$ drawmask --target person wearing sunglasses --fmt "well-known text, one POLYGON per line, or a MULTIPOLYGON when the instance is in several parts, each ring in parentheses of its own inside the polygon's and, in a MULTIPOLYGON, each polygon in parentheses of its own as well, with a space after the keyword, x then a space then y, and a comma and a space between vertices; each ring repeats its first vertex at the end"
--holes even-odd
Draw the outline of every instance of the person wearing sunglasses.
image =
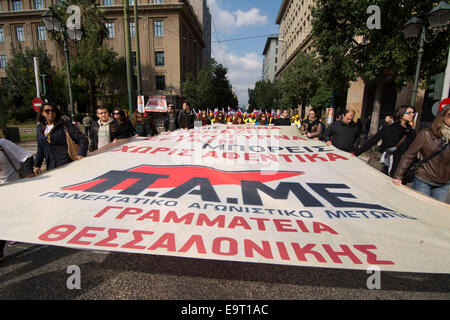
POLYGON ((388 176, 393 177, 402 156, 414 140, 416 136, 415 130, 411 127, 410 123, 414 118, 415 110, 413 106, 403 105, 395 109, 394 116, 394 124, 384 126, 372 137, 368 140, 359 148, 355 152, 355 157, 360 155, 374 146, 381 140, 382 144, 378 149, 384 155, 383 162, 384 166, 381 171, 388 176))
POLYGON ((215 118, 214 121, 215 124, 219 123, 220 124, 225 124, 226 122, 226 120, 223 112, 219 112, 215 118))
POLYGON ((255 124, 255 125, 266 126, 270 125, 269 124, 269 120, 266 114, 262 113, 258 116, 256 123, 255 124))
POLYGON ((211 120, 210 120, 206 110, 202 110, 200 114, 198 115, 197 120, 202 122, 202 126, 206 126, 211 124, 211 120))
POLYGON ((131 122, 123 110, 124 109, 118 108, 114 108, 113 111, 113 118, 118 121, 119 125, 120 132, 119 135, 119 139, 127 138, 132 137, 136 135, 136 131, 131 122))
POLYGON ((427 128, 420 131, 416 138, 402 157, 395 173, 393 182, 397 185, 401 185, 407 171, 413 163, 419 153, 420 154, 421 164, 417 164, 417 170, 414 176, 412 188, 439 201, 446 202, 449 193, 450 185, 450 149, 449 145, 450 139, 450 104, 442 109, 432 123, 431 128, 427 128))
POLYGON ((40 174, 42 165, 45 159, 46 170, 50 170, 71 162, 73 162, 68 153, 68 148, 66 134, 66 130, 74 142, 79 145, 78 155, 76 156, 76 160, 80 160, 86 156, 88 148, 88 138, 69 121, 64 121, 61 117, 61 112, 53 103, 45 103, 43 107, 39 110, 38 116, 37 135, 37 151, 33 170, 35 174, 40 174))

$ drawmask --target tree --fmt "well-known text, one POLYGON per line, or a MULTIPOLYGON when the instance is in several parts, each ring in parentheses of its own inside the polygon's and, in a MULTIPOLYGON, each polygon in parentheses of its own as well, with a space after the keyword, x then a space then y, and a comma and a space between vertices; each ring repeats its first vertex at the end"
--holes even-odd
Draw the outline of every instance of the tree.
POLYGON ((322 83, 317 89, 315 94, 311 99, 311 107, 318 110, 322 110, 332 105, 332 99, 333 89, 329 88, 325 83, 322 83))
POLYGON ((233 93, 231 85, 227 77, 227 69, 213 59, 210 59, 201 71, 195 76, 191 73, 187 73, 185 80, 182 84, 182 89, 183 95, 189 102, 192 108, 197 109, 203 109, 208 107, 215 108, 222 108, 231 107, 235 108, 239 105, 236 97, 233 93))
POLYGON ((255 88, 251 91, 251 95, 249 97, 249 106, 251 110, 255 109, 255 108, 260 110, 269 111, 274 108, 275 108, 278 101, 279 95, 279 82, 274 82, 262 80, 255 83, 255 88))
POLYGON ((46 74, 48 79, 50 79, 51 84, 47 86, 47 94, 46 98, 53 103, 64 105, 65 97, 64 86, 59 84, 64 83, 64 79, 61 74, 54 69, 51 65, 51 56, 46 55, 44 49, 39 47, 35 49, 26 48, 24 49, 20 46, 12 46, 11 51, 11 59, 9 59, 7 66, 5 70, 6 74, 6 79, 2 83, 3 91, 5 94, 4 101, 5 105, 4 112, 10 111, 18 113, 20 109, 20 120, 25 120, 25 118, 33 118, 35 114, 32 108, 32 101, 36 94, 36 85, 34 69, 34 57, 38 57, 39 69, 41 74, 46 74))
POLYGON ((281 82, 282 99, 281 101, 283 108, 290 108, 300 105, 302 106, 301 117, 303 118, 305 112, 305 108, 310 105, 311 100, 316 93, 317 88, 320 81, 320 68, 319 60, 314 55, 301 52, 299 52, 295 60, 287 69, 281 82))
MULTIPOLYGON (((383 0, 353 0, 339 1, 317 0, 316 5, 312 10, 312 18, 314 45, 321 57, 327 76, 327 84, 334 88, 346 85, 360 76, 366 85, 375 89, 375 94, 370 134, 375 134, 378 128, 378 123, 381 106, 381 100, 384 86, 389 83, 393 83, 398 90, 402 88, 413 78, 417 61, 417 49, 411 49, 407 44, 403 35, 403 25, 413 14, 422 15, 430 11, 437 1, 431 0, 402 0, 399 6, 399 1, 383 0), (381 29, 370 30, 367 26, 367 20, 370 15, 365 12, 370 5, 378 5, 381 10, 381 29)), ((425 79, 437 69, 442 67, 447 55, 449 36, 448 31, 425 50, 424 61, 420 78, 425 79)))
MULTIPOLYGON (((71 53, 71 70, 75 79, 78 76, 85 80, 88 86, 90 99, 89 112, 92 114, 97 103, 97 97, 101 95, 99 91, 104 85, 104 81, 113 71, 117 55, 105 42, 108 32, 106 25, 106 19, 100 9, 95 2, 88 0, 73 0, 53 9, 60 15, 65 22, 69 15, 66 13, 67 7, 72 4, 78 5, 81 9, 81 19, 83 30, 83 36, 81 41, 71 53)), ((62 37, 58 33, 55 37, 62 37)))

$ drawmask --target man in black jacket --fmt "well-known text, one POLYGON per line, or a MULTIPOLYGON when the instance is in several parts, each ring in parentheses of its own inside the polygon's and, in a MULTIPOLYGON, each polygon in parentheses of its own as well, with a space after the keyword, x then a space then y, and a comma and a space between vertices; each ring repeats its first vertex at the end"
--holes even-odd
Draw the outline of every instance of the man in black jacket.
POLYGON ((195 113, 191 110, 189 104, 185 101, 182 106, 183 110, 179 112, 178 119, 179 128, 186 130, 195 128, 194 127, 194 122, 196 118, 196 117, 195 113))
POLYGON ((177 130, 179 127, 178 122, 178 118, 176 114, 174 106, 171 103, 168 107, 168 114, 164 117, 164 121, 163 125, 166 132, 171 132, 177 130))
POLYGON ((289 113, 287 109, 284 109, 282 113, 282 117, 280 118, 275 119, 275 120, 273 123, 274 125, 279 126, 291 126, 291 121, 289 117, 289 113))
POLYGON ((328 146, 332 145, 341 150, 348 152, 354 152, 356 147, 359 140, 360 133, 359 132, 359 128, 353 121, 355 114, 355 110, 346 110, 341 120, 335 122, 326 129, 325 136, 325 141, 328 146))
POLYGON ((89 137, 90 139, 89 151, 91 152, 101 148, 117 140, 125 137, 121 132, 120 125, 118 121, 109 117, 108 109, 102 106, 98 106, 96 112, 97 116, 99 119, 98 121, 93 123, 91 129, 89 137))

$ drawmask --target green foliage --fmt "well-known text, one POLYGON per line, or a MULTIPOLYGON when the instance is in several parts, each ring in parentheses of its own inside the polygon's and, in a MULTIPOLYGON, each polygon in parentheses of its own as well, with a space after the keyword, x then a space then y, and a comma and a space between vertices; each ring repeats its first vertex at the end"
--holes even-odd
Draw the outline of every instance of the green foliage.
POLYGON ((320 81, 320 64, 318 59, 313 55, 302 52, 299 52, 294 62, 290 65, 285 73, 281 82, 282 99, 281 102, 283 108, 296 108, 299 104, 304 107, 308 106, 315 95, 320 81))
POLYGON ((259 81, 255 83, 255 88, 250 91, 249 96, 249 107, 251 111, 255 108, 259 110, 269 111, 272 109, 278 108, 279 90, 280 90, 278 82, 264 81, 259 81))
POLYGON ((318 88, 314 96, 312 97, 311 102, 311 106, 315 109, 321 110, 325 109, 330 106, 331 106, 332 102, 332 96, 333 90, 325 85, 323 84, 318 87, 318 88))
MULTIPOLYGON (((372 86, 376 91, 372 118, 371 133, 378 128, 378 121, 381 105, 382 89, 387 84, 392 82, 398 91, 414 78, 417 62, 417 48, 411 48, 405 39, 403 33, 403 25, 414 15, 422 16, 430 11, 440 1, 432 0, 404 0, 400 1, 384 0, 351 0, 339 1, 317 0, 312 11, 312 20, 314 45, 320 55, 323 64, 324 80, 328 86, 337 89, 345 89, 349 82, 356 80, 360 75, 367 86, 372 86), (365 12, 370 5, 378 5, 381 10, 381 30, 370 30, 367 26, 367 19, 371 16, 365 12)), ((430 75, 440 72, 445 68, 450 37, 448 30, 438 36, 436 41, 425 45, 425 51, 420 76, 421 80, 428 79, 430 75)))
POLYGON ((26 48, 23 50, 21 46, 11 47, 11 59, 9 59, 5 72, 7 77, 2 83, 2 104, 4 105, 3 112, 10 113, 9 118, 19 121, 23 121, 35 118, 35 114, 32 108, 32 101, 36 94, 36 87, 33 57, 38 57, 40 74, 46 74, 51 84, 46 84, 47 94, 47 99, 57 104, 63 104, 65 100, 64 86, 58 84, 64 81, 60 74, 50 65, 51 57, 47 57, 43 48, 39 47, 35 49, 26 48))
POLYGON ((188 101, 191 107, 195 109, 216 108, 225 108, 229 106, 233 108, 237 108, 238 104, 237 98, 234 94, 230 83, 227 77, 227 69, 213 59, 210 59, 201 71, 195 76, 191 73, 187 73, 185 80, 182 84, 183 97, 188 101))
MULTIPOLYGON (((78 5, 81 9, 81 20, 83 31, 83 36, 80 42, 76 46, 76 50, 72 50, 70 59, 72 79, 78 78, 85 81, 74 81, 76 92, 85 94, 76 94, 76 100, 82 105, 89 105, 89 112, 92 114, 97 104, 97 98, 102 96, 100 89, 105 86, 105 82, 108 82, 107 78, 113 74, 115 66, 117 54, 109 47, 105 41, 107 36, 106 19, 102 11, 95 2, 88 0, 71 0, 61 6, 54 8, 64 21, 68 18, 69 14, 66 13, 67 7, 72 4, 78 5), (85 92, 89 92, 89 100, 86 99, 85 92)), ((61 37, 60 34, 55 37, 61 37)))
MULTIPOLYGON (((332 87, 337 88, 340 83, 347 83, 361 75, 367 84, 375 85, 380 77, 387 81, 394 81, 398 89, 402 88, 414 77, 417 60, 417 48, 410 48, 403 34, 403 26, 414 14, 419 16, 427 13, 439 2, 434 0, 403 0, 399 6, 398 1, 386 0, 354 0, 338 1, 318 0, 312 11, 313 36, 315 40, 315 46, 320 54, 325 66, 327 77, 327 83, 332 87), (378 5, 381 10, 381 30, 369 30, 366 23, 369 16, 366 11, 369 5, 378 5)), ((421 79, 428 79, 429 73, 433 74, 445 68, 449 39, 449 31, 439 35, 437 40, 430 44, 426 44, 421 75, 421 79)))

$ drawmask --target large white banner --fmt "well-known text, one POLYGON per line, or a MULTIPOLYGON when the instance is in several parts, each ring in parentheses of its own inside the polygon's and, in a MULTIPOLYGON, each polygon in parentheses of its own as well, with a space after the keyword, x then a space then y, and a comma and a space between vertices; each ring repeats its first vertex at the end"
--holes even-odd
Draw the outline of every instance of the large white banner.
POLYGON ((192 130, 166 133, 150 138, 135 138, 125 145, 118 145, 106 152, 78 161, 35 178, 0 187, 0 239, 76 248, 222 260, 335 268, 364 269, 376 264, 383 271, 450 273, 450 206, 420 194, 406 187, 395 186, 390 179, 349 154, 327 146, 323 142, 305 139, 295 127, 270 127, 213 125, 192 130))

